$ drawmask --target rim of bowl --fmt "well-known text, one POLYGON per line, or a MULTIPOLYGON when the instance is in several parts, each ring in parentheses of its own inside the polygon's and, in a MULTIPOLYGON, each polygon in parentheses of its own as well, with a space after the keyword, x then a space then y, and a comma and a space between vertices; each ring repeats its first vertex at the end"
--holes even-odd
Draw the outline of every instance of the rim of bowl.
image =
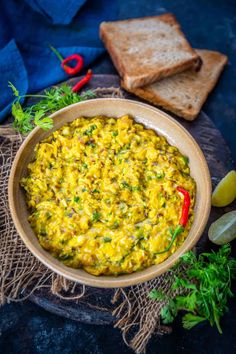
MULTIPOLYGON (((132 105, 141 106, 158 114, 171 123, 185 134, 194 146, 196 155, 201 163, 201 167, 203 167, 202 174, 205 174, 205 189, 204 198, 205 196, 204 210, 201 210, 202 218, 200 223, 197 227, 195 232, 190 239, 186 238, 182 245, 170 256, 163 262, 149 267, 143 270, 127 274, 115 276, 94 276, 82 270, 82 274, 77 273, 78 269, 71 268, 66 266, 55 258, 41 247, 39 248, 34 245, 28 237, 17 215, 17 210, 14 201, 14 194, 13 192, 14 180, 18 164, 22 153, 28 142, 41 128, 37 127, 28 135, 18 150, 13 162, 10 173, 8 184, 8 199, 11 215, 16 229, 24 243, 34 256, 47 267, 58 274, 66 278, 75 282, 90 286, 104 288, 110 288, 127 287, 148 281, 168 271, 178 260, 183 254, 191 249, 197 242, 203 233, 209 217, 211 206, 211 177, 205 157, 200 147, 190 133, 177 121, 168 114, 157 108, 141 102, 127 99, 117 98, 97 98, 73 104, 65 107, 49 116, 53 118, 62 113, 65 113, 73 107, 78 106, 92 104, 99 101, 108 102, 106 101, 117 103, 118 101, 128 103, 132 105)), ((50 135, 53 129, 46 132, 50 135)), ((67 123, 65 121, 63 125, 67 123)), ((156 128, 158 134, 158 128, 156 128)))

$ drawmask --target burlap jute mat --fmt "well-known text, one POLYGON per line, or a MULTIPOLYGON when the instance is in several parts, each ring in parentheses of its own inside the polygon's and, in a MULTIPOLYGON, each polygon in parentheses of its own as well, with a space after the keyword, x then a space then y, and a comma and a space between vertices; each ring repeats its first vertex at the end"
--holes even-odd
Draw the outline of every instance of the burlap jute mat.
MULTIPOLYGON (((14 131, 10 126, 2 126, 0 129, 0 305, 14 301, 22 301, 29 297, 33 292, 42 287, 47 287, 54 295, 67 300, 74 299, 78 301, 86 294, 86 287, 67 280, 48 269, 35 258, 28 250, 17 233, 10 215, 8 203, 8 193, 7 188, 9 175, 12 163, 17 152, 23 140, 22 136, 14 131)), ((115 327, 120 328, 125 343, 137 353, 145 353, 147 344, 153 333, 162 334, 170 332, 171 328, 160 325, 160 312, 165 303, 164 301, 155 301, 150 299, 148 295, 152 289, 162 290, 165 293, 174 296, 171 286, 173 282, 174 276, 178 270, 176 270, 145 283, 128 288, 122 289, 116 289, 114 297, 110 300, 113 304, 114 308, 113 314, 116 318, 115 327)), ((97 97, 123 97, 121 90, 116 88, 99 88, 94 91, 97 97)))

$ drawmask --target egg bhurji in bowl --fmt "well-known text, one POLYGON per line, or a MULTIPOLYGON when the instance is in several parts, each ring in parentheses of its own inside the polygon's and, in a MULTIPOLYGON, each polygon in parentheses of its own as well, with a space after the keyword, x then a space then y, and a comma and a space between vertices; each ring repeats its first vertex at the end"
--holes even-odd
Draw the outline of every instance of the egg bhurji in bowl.
POLYGON ((85 101, 64 108, 51 115, 54 121, 54 127, 47 132, 37 127, 27 136, 16 155, 10 173, 8 191, 11 214, 18 233, 29 250, 45 265, 65 278, 91 286, 109 288, 129 286, 152 279, 168 270, 174 265, 181 255, 193 247, 199 239, 207 223, 211 204, 211 182, 208 167, 202 151, 189 133, 175 120, 165 113, 146 104, 125 99, 106 98, 85 101), (184 189, 188 192, 190 199, 189 217, 184 229, 178 225, 183 223, 183 207, 187 202, 182 193, 184 189))
POLYGON ((162 262, 178 248, 187 236, 193 220, 193 209, 196 190, 194 180, 191 176, 187 157, 183 156, 176 147, 169 144, 164 136, 158 136, 152 129, 147 129, 141 124, 136 123, 130 116, 126 115, 117 119, 100 116, 89 118, 79 118, 57 130, 37 145, 35 151, 35 160, 28 165, 28 175, 20 181, 26 192, 27 202, 30 212, 29 221, 42 247, 66 265, 75 268, 82 268, 94 275, 108 274, 115 275, 134 272, 162 262), (190 194, 190 207, 187 225, 173 240, 175 230, 178 225, 184 201, 183 196, 178 190, 179 185, 190 194))

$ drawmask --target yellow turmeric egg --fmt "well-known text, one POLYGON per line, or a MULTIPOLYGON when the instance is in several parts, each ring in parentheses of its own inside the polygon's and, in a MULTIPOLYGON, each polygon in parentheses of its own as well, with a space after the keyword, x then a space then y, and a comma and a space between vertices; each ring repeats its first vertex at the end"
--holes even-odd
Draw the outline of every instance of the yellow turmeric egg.
POLYGON ((20 181, 26 193, 26 198, 30 213, 29 221, 42 247, 69 267, 81 268, 94 275, 115 275, 134 272, 164 261, 168 257, 184 242, 193 221, 193 212, 196 189, 195 182, 191 176, 187 158, 181 154, 176 147, 169 145, 165 137, 159 136, 153 131, 134 121, 129 115, 117 119, 100 116, 89 118, 79 118, 56 131, 36 146, 34 159, 28 166, 28 175, 20 181), (190 205, 188 221, 182 233, 173 240, 173 233, 179 222, 183 204, 183 196, 177 190, 178 185, 183 188, 190 194, 190 205))

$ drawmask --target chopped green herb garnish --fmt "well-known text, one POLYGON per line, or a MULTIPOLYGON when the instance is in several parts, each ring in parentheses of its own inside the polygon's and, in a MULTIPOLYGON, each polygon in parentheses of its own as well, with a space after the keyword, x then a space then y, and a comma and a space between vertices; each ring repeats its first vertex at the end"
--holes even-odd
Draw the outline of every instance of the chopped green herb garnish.
POLYGON ((160 172, 156 173, 156 178, 159 179, 164 178, 165 177, 165 173, 163 172, 160 172))
POLYGON ((51 213, 47 211, 46 214, 45 214, 47 219, 49 219, 53 216, 52 215, 51 213))
POLYGON ((189 158, 186 156, 182 156, 182 158, 186 166, 189 164, 189 158))
POLYGON ((101 192, 97 189, 95 189, 91 191, 93 192, 91 193, 99 193, 101 192))
POLYGON ((88 141, 86 144, 86 145, 92 147, 90 148, 95 148, 96 146, 96 144, 92 141, 88 141))
POLYGON ((130 144, 127 144, 125 145, 120 149, 118 153, 121 154, 123 154, 127 152, 130 148, 130 144))
POLYGON ((113 133, 112 131, 112 136, 115 137, 118 135, 118 131, 114 131, 113 133))
POLYGON ((75 196, 74 199, 75 204, 76 203, 80 202, 80 197, 79 196, 75 196))
POLYGON ((122 188, 127 189, 129 189, 131 191, 140 191, 141 189, 141 187, 139 186, 132 186, 125 181, 122 181, 121 184, 122 188))
POLYGON ((89 166, 85 163, 82 164, 83 168, 87 169, 88 167, 89 166))
POLYGON ((121 183, 122 187, 127 189, 131 189, 131 187, 126 181, 122 181, 121 183))
POLYGON ((132 186, 131 189, 132 187, 132 191, 140 191, 141 189, 141 187, 139 186, 132 186))
POLYGON ((113 229, 117 229, 119 226, 120 225, 118 221, 115 221, 112 226, 111 228, 113 229))
POLYGON ((148 160, 147 159, 146 157, 142 162, 144 164, 146 164, 148 160))
POLYGON ((101 216, 100 212, 94 211, 93 214, 92 221, 95 222, 99 221, 101 216))
POLYGON ((64 255, 60 255, 59 258, 58 256, 59 260, 63 261, 73 259, 73 255, 66 254, 62 254, 64 255))
POLYGON ((97 127, 94 123, 94 125, 92 125, 82 134, 84 135, 91 136, 94 130, 98 128, 97 127))
POLYGON ((103 237, 103 241, 106 243, 110 242, 113 240, 109 237, 105 237, 107 236, 103 237))
POLYGON ((33 212, 32 216, 33 214, 35 218, 38 218, 40 216, 40 212, 39 211, 34 211, 36 212, 33 212))

